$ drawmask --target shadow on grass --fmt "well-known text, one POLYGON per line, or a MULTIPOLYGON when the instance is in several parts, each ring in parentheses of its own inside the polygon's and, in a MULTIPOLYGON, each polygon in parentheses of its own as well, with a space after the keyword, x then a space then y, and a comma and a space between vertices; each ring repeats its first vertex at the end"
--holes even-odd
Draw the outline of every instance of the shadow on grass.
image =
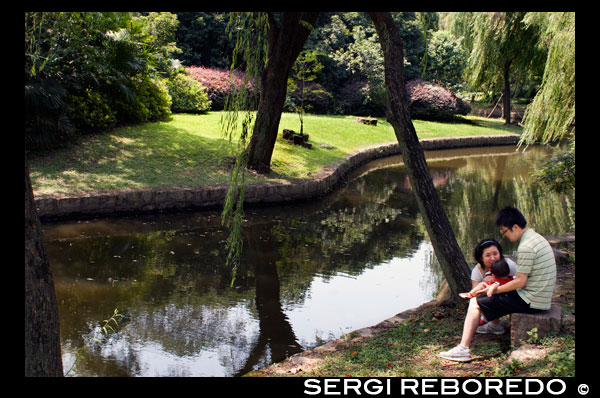
POLYGON ((110 189, 133 189, 142 187, 155 188, 166 186, 188 186, 221 183, 227 182, 229 173, 223 165, 223 159, 232 153, 232 145, 227 140, 202 137, 165 123, 151 123, 143 125, 123 128, 111 133, 82 137, 67 147, 51 151, 43 155, 35 155, 29 159, 33 185, 36 190, 43 185, 58 193, 65 192, 110 189))

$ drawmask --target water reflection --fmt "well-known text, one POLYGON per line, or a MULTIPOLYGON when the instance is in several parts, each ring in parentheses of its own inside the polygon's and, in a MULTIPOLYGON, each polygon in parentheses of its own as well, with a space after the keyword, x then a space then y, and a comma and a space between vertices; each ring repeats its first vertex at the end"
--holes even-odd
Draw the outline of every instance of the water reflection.
MULTIPOLYGON (((379 160, 355 171, 345 186, 320 200, 301 204, 246 210, 244 255, 234 287, 230 287, 231 272, 224 267, 226 231, 220 224, 219 212, 194 212, 73 222, 45 223, 43 227, 57 292, 65 370, 73 363, 78 349, 98 336, 100 323, 117 308, 125 315, 117 332, 91 349, 70 374, 84 376, 236 376, 277 361, 302 350, 309 349, 349 331, 368 326, 431 299, 442 279, 400 157, 379 160)), ((557 234, 574 231, 574 197, 548 194, 529 180, 529 172, 549 151, 535 146, 523 154, 514 152, 514 147, 485 148, 427 152, 429 168, 462 250, 470 263, 472 247, 483 237, 492 236, 500 240, 508 251, 516 249, 500 237, 494 222, 498 209, 510 203, 522 209, 531 225, 542 234, 557 234)))

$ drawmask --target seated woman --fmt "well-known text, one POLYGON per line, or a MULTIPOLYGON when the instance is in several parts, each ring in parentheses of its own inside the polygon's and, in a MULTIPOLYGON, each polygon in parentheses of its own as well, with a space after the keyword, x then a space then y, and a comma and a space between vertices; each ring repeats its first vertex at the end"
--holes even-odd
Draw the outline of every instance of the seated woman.
MULTIPOLYGON (((474 258, 477 263, 471 273, 472 286, 473 288, 481 282, 492 281, 491 272, 491 267, 494 262, 500 259, 505 259, 501 245, 494 239, 489 238, 483 240, 477 244, 474 250, 474 258)), ((506 259, 510 269, 509 275, 514 276, 516 275, 516 263, 510 259, 506 259)))
MULTIPOLYGON (((494 279, 491 275, 491 264, 500 259, 505 259, 502 247, 499 242, 491 238, 487 238, 479 242, 474 249, 474 258, 477 263, 471 272, 472 288, 483 282, 490 282, 494 279)), ((481 320, 477 332, 480 333, 489 333, 500 334, 504 333, 504 329, 499 324, 499 319, 487 324, 484 320, 481 320)), ((515 278, 517 265, 512 259, 506 259, 510 269, 510 276, 515 278)))

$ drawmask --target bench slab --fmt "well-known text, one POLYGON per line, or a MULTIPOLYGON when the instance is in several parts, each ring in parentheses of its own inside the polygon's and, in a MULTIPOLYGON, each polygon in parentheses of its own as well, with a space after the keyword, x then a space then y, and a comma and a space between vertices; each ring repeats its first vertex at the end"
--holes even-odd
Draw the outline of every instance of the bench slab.
POLYGON ((526 333, 534 328, 537 328, 537 334, 539 338, 550 332, 560 330, 562 323, 562 308, 558 305, 553 304, 549 310, 534 314, 514 313, 510 315, 511 335, 511 345, 514 347, 519 347, 531 337, 526 333))

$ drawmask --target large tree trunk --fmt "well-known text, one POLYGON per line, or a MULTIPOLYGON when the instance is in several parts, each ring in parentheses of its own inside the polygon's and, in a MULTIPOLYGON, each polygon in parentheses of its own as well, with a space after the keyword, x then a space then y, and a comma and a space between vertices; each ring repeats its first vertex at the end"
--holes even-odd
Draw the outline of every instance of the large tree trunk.
POLYGON ((510 69, 510 63, 504 66, 503 75, 503 80, 504 78, 502 93, 503 97, 502 108, 503 114, 502 116, 505 120, 505 124, 510 126, 511 120, 511 95, 509 75, 510 69))
POLYGON ((25 376, 63 376, 63 368, 61 354, 58 312, 54 286, 43 238, 38 215, 35 206, 28 168, 25 159, 25 376))
POLYGON ((248 149, 248 158, 247 167, 262 173, 269 173, 271 159, 274 148, 281 116, 283 110, 287 89, 287 81, 290 70, 302 49, 311 30, 306 24, 313 25, 316 20, 318 13, 299 12, 287 12, 282 15, 280 25, 271 14, 269 16, 269 36, 268 61, 261 78, 262 90, 252 136, 248 149))
POLYGON ((420 144, 410 117, 404 75, 402 42, 390 13, 369 13, 375 25, 384 54, 385 79, 386 89, 389 101, 388 118, 394 129, 413 190, 428 233, 444 275, 454 293, 471 290, 471 284, 468 267, 454 235, 451 226, 435 188, 420 144))

